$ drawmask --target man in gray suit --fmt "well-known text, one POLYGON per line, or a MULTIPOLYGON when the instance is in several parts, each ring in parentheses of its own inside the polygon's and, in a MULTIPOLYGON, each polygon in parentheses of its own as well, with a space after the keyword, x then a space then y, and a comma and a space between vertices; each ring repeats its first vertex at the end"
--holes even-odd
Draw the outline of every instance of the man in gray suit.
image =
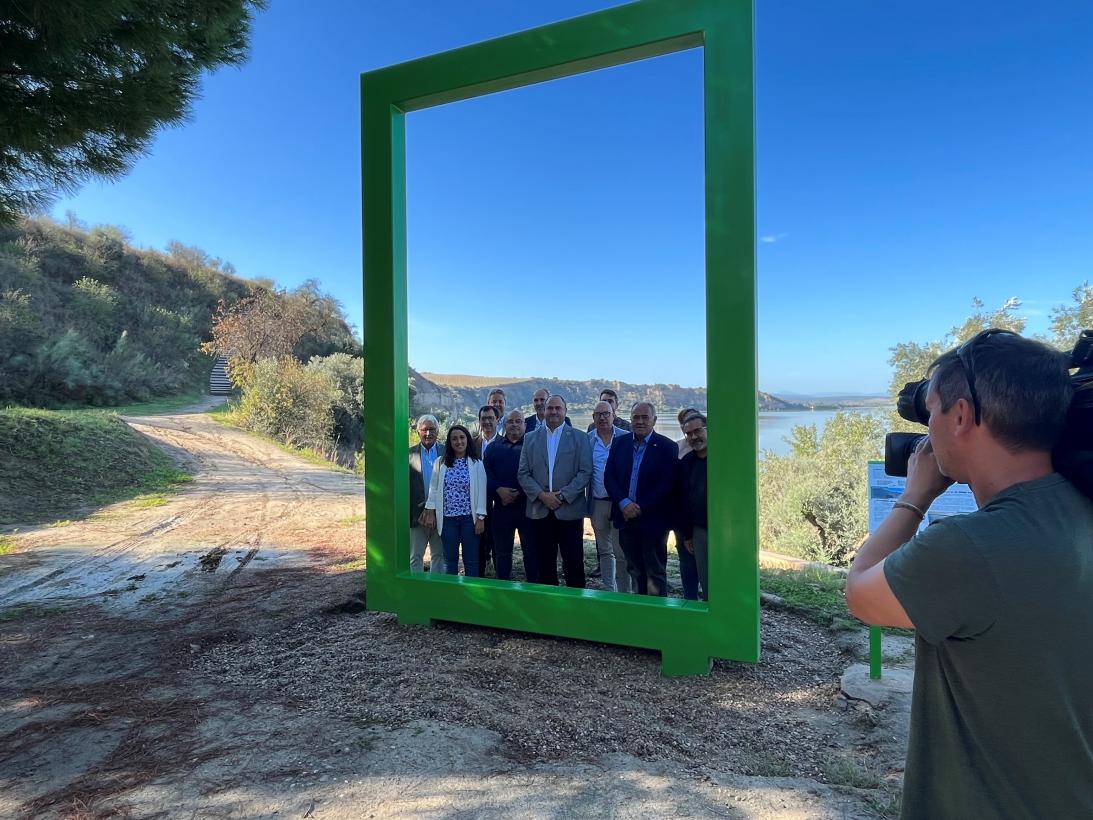
POLYGON ((411 544, 410 567, 412 572, 422 572, 426 545, 430 550, 430 572, 443 574, 447 570, 440 536, 435 526, 430 527, 422 524, 421 519, 427 498, 433 469, 444 454, 444 445, 437 442, 439 423, 433 415, 424 415, 417 421, 416 429, 421 443, 410 448, 409 454, 410 476, 410 525, 411 544))
POLYGON ((544 423, 525 437, 518 470, 518 480, 527 497, 527 516, 531 521, 536 549, 539 559, 539 583, 558 586, 557 558, 561 554, 566 586, 583 588, 585 584, 583 545, 583 521, 587 507, 586 491, 592 474, 592 458, 588 436, 565 423, 567 407, 563 397, 555 395, 547 400, 544 423))

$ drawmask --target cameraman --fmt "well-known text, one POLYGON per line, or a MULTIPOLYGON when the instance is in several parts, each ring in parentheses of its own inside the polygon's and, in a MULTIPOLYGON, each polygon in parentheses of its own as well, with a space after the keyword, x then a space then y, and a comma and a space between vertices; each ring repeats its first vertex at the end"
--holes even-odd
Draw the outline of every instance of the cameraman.
POLYGON ((1053 470, 1052 450, 1061 435, 1072 395, 1065 357, 1043 345, 1005 331, 986 331, 931 364, 927 399, 929 438, 910 460, 906 489, 890 515, 860 549, 847 579, 846 596, 851 613, 869 624, 916 629, 916 664, 902 814, 903 818, 1093 818, 1093 503, 1053 470), (978 512, 944 518, 915 534, 931 503, 955 481, 969 484, 978 503, 978 512))

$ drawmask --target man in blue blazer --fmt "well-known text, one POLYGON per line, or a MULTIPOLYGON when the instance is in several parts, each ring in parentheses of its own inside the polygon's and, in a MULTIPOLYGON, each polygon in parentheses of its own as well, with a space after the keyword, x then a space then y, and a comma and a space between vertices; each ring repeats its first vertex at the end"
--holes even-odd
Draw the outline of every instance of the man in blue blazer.
POLYGON ((672 523, 673 490, 678 458, 678 447, 674 441, 654 431, 656 416, 654 405, 645 401, 634 404, 631 413, 632 434, 618 436, 610 451, 605 470, 604 483, 612 503, 612 521, 619 530, 621 544, 627 560, 629 574, 637 581, 637 593, 661 596, 667 596, 666 562, 668 533, 672 523))

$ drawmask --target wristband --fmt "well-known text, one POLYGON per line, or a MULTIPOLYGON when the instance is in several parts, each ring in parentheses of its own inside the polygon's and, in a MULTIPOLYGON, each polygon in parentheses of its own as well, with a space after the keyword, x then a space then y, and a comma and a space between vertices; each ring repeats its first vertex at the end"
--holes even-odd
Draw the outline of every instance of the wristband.
POLYGON ((924 511, 915 505, 905 501, 896 501, 893 506, 896 508, 901 508, 909 510, 918 515, 920 520, 924 520, 926 516, 924 511))

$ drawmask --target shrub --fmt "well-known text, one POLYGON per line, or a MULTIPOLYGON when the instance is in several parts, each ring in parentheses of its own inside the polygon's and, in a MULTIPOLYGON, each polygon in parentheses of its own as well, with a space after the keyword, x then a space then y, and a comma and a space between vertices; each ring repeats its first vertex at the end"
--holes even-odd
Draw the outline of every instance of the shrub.
POLYGON ((836 413, 820 437, 814 425, 794 427, 790 441, 792 452, 784 457, 766 451, 759 465, 760 517, 760 539, 765 547, 809 559, 846 566, 868 531, 867 462, 882 456, 884 428, 881 418, 855 413, 836 413))
POLYGON ((251 377, 233 414, 233 421, 243 428, 271 437, 289 446, 308 448, 328 454, 332 449, 335 426, 334 409, 341 396, 337 385, 330 374, 310 369, 291 358, 279 359, 258 360, 254 365, 251 377))
POLYGON ((338 398, 333 407, 335 425, 334 436, 340 448, 351 453, 361 449, 363 442, 364 360, 344 353, 335 353, 328 356, 313 356, 306 367, 309 371, 326 376, 336 385, 338 398))

